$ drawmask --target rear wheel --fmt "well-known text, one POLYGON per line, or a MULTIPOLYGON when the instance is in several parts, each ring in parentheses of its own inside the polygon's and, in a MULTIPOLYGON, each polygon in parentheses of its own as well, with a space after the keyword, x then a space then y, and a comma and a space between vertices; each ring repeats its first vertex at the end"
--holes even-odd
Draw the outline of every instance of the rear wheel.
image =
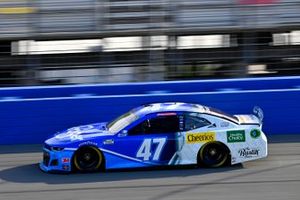
POLYGON ((99 149, 95 147, 91 146, 86 146, 79 148, 75 153, 73 161, 75 169, 81 172, 90 172, 97 171, 102 167, 103 163, 103 156, 99 149))
POLYGON ((200 150, 198 154, 198 164, 206 167, 210 167, 214 168, 223 166, 228 163, 229 157, 230 157, 228 148, 223 144, 219 142, 211 142, 213 143, 208 143, 203 146, 200 150))

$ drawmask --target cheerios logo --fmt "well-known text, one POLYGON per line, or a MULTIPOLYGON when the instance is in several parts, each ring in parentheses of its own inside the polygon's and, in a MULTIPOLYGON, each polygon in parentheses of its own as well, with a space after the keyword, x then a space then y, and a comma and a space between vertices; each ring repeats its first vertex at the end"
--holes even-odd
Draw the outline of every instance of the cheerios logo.
POLYGON ((215 141, 215 132, 202 132, 200 133, 188 133, 186 136, 186 140, 188 144, 197 143, 213 141, 215 141))

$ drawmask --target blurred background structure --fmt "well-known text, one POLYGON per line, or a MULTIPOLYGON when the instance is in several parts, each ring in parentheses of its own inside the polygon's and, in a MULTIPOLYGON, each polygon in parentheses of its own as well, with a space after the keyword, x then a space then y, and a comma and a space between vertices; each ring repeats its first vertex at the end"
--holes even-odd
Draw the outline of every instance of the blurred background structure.
POLYGON ((300 0, 169 0, 0 0, 0 86, 68 84, 126 82, 172 80, 203 79, 211 78, 296 75, 300 75, 300 0))

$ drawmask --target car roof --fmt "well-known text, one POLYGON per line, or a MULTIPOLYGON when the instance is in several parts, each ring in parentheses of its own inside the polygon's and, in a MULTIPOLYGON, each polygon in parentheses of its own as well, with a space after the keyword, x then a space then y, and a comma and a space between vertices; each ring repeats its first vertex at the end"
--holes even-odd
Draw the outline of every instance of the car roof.
POLYGON ((174 112, 179 111, 192 112, 196 112, 205 113, 208 109, 209 108, 199 104, 186 103, 180 102, 166 102, 164 103, 156 103, 146 104, 142 106, 137 108, 136 113, 137 115, 141 116, 153 113, 162 112, 174 112))
POLYGON ((137 108, 133 110, 137 116, 142 117, 148 114, 162 112, 194 112, 212 115, 216 117, 222 118, 238 124, 238 120, 235 116, 227 114, 219 110, 199 104, 194 103, 174 102, 166 102, 164 103, 156 103, 146 104, 137 108))

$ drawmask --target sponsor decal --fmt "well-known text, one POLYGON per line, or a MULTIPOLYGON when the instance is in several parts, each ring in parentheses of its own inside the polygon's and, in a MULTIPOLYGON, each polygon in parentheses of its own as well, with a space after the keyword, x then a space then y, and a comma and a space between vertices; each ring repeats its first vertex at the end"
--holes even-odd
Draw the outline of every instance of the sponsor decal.
POLYGON ((238 151, 240 157, 247 158, 257 157, 259 155, 259 151, 261 150, 255 148, 251 148, 247 147, 248 148, 243 148, 238 151))
POLYGON ((227 142, 230 143, 241 142, 245 142, 245 131, 243 130, 236 130, 232 131, 227 131, 227 142))
POLYGON ((97 143, 95 142, 87 141, 82 143, 81 144, 80 142, 79 147, 85 145, 92 145, 97 146, 97 143))
POLYGON ((67 132, 56 135, 55 138, 59 140, 69 140, 73 141, 78 140, 83 140, 83 138, 78 131, 72 131, 68 130, 67 132))
POLYGON ((70 161, 70 159, 68 158, 62 158, 62 163, 69 163, 70 161))
POLYGON ((232 163, 236 162, 236 157, 232 157, 231 160, 232 163))
POLYGON ((188 133, 186 136, 186 140, 188 144, 196 143, 200 143, 205 142, 215 141, 215 132, 203 132, 199 133, 188 133))
POLYGON ((114 140, 110 139, 106 139, 108 140, 103 141, 103 144, 114 144, 114 140))
POLYGON ((260 130, 256 129, 254 129, 250 131, 250 136, 255 139, 258 139, 256 138, 260 137, 261 133, 260 130))
POLYGON ((69 170, 69 165, 62 165, 63 170, 69 170))

